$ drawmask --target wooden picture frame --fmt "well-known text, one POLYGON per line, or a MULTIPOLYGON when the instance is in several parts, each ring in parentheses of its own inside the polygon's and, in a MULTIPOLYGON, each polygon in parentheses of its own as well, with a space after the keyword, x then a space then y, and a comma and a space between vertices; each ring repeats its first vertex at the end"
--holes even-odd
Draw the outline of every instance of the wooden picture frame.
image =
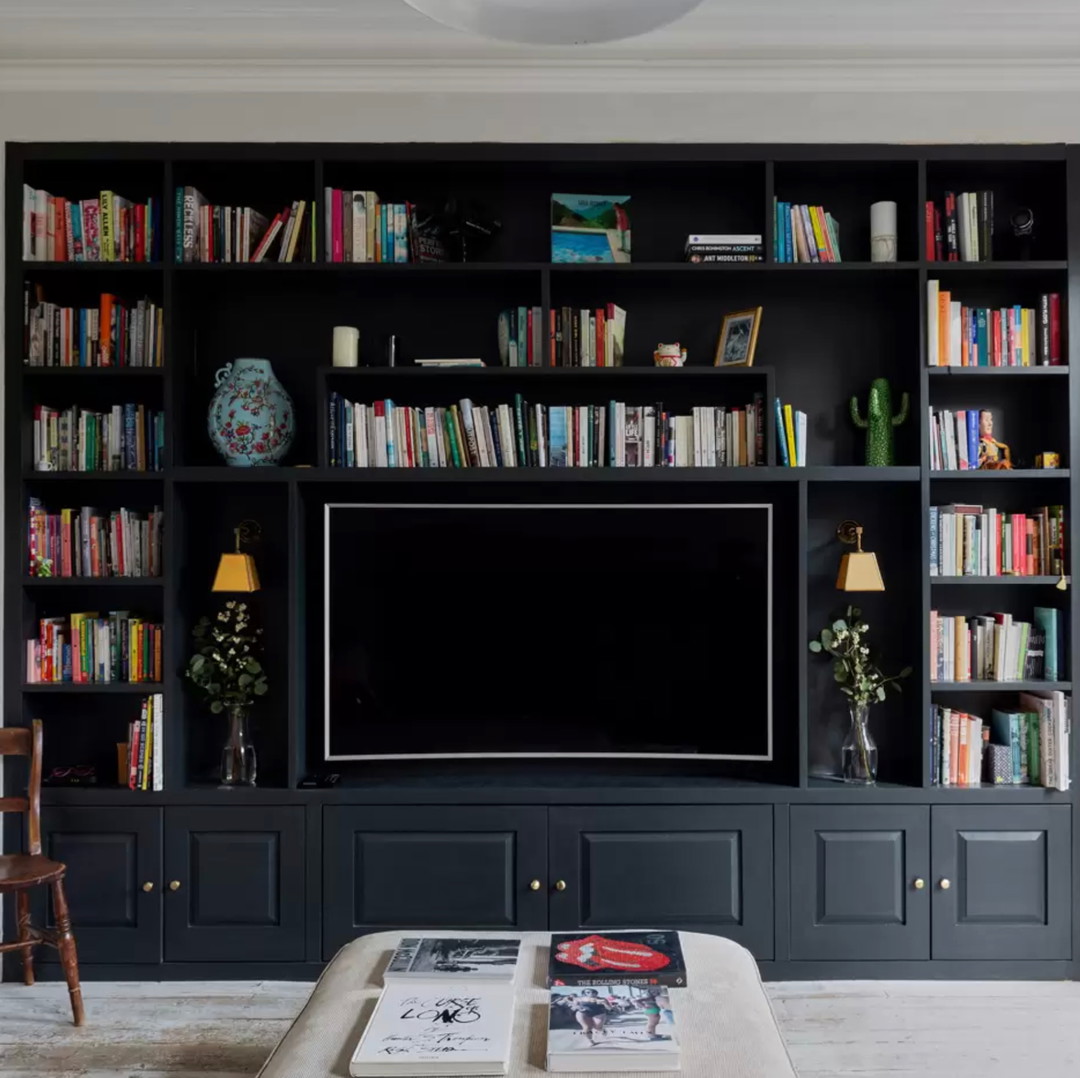
POLYGON ((763 308, 759 307, 730 313, 724 316, 714 362, 716 367, 752 366, 756 344, 762 316, 763 308))

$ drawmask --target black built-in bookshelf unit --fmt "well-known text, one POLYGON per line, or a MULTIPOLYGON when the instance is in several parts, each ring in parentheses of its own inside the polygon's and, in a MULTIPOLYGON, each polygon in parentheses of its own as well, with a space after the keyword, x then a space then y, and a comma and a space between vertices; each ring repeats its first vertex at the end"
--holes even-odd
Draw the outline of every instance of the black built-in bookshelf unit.
MULTIPOLYGON (((1075 795, 1031 787, 938 788, 931 784, 930 704, 934 700, 980 712, 1015 699, 1016 686, 930 684, 928 613, 1061 606, 1070 625, 1066 677, 1080 662, 1075 604, 1054 578, 930 578, 928 506, 975 500, 1007 509, 1075 502, 1071 467, 1080 450, 1078 352, 1067 327, 1080 298, 1080 148, 1049 146, 306 144, 9 144, 6 177, 5 722, 45 721, 46 766, 95 763, 99 788, 46 790, 44 814, 48 851, 67 862, 84 978, 311 976, 347 938, 379 928, 432 927, 565 930, 659 925, 725 934, 751 948, 767 976, 1072 977, 1080 949, 1080 847, 1075 795), (460 761, 326 765, 322 758, 322 519, 326 502, 770 502, 775 508, 774 760, 767 764, 678 761, 460 761), (610 399, 716 404, 775 394, 808 414, 808 468, 780 468, 769 407, 768 465, 754 468, 401 470, 328 468, 326 404, 330 390, 365 402, 387 395, 418 404, 457 400, 603 403, 610 399), (481 261, 462 264, 176 264, 172 257, 175 187, 190 183, 213 200, 273 212, 297 197, 318 200, 324 186, 375 189, 385 198, 435 201, 450 193, 485 205, 503 226, 481 261), (165 791, 145 794, 110 785, 116 750, 147 686, 24 686, 24 640, 44 615, 123 607, 165 622, 165 791), (220 791, 213 780, 223 729, 182 678, 194 620, 219 600, 208 591, 217 560, 244 517, 263 528, 255 554, 263 587, 251 600, 264 627, 272 691, 256 707, 259 787, 220 791), (91 304, 105 290, 165 305, 165 366, 147 370, 34 370, 23 366, 22 305, 27 280, 62 302, 91 304), (43 581, 26 577, 25 512, 30 495, 49 506, 165 507, 164 574, 160 579, 43 581), (166 259, 160 264, 22 264, 20 227, 23 182, 75 199, 106 189, 162 200, 166 259), (1011 370, 929 370, 925 351, 926 283, 935 277, 970 304, 1034 303, 1041 292, 1061 292, 1066 366, 1011 370), (131 401, 165 409, 166 465, 160 473, 34 473, 29 449, 32 405, 131 401), (871 717, 881 756, 880 785, 861 789, 829 781, 848 722, 842 698, 806 641, 848 599, 860 604, 890 667, 913 664, 914 676, 871 717), (297 438, 282 468, 226 468, 206 437, 214 370, 237 356, 267 357, 296 404, 297 438), (496 314, 509 305, 595 307, 609 301, 629 311, 625 367, 609 370, 496 368, 496 314), (633 261, 630 265, 550 265, 549 196, 558 190, 632 193, 633 261), (1018 467, 1011 473, 930 473, 927 406, 995 408, 1018 467), (927 262, 922 207, 948 190, 995 190, 995 262, 927 262), (778 264, 772 259, 773 199, 825 205, 841 224, 842 264, 778 264), (911 419, 896 431, 896 467, 868 468, 847 405, 881 375, 911 397, 911 419), (858 519, 885 575, 885 593, 847 596, 835 590, 838 522, 858 519), (768 260, 759 264, 686 265, 681 246, 690 232, 763 233, 768 260), (711 367, 723 313, 761 305, 765 310, 753 369, 711 367), (884 198, 898 202, 898 263, 869 262, 869 205, 884 198), (362 368, 330 368, 331 327, 359 326, 362 368), (1019 204, 1037 214, 1031 261, 1017 260, 1007 216, 1019 204), (482 355, 487 369, 420 371, 407 364, 420 356, 482 355), (689 348, 688 370, 654 370, 652 348, 676 339, 689 348), (1035 453, 1059 451, 1061 471, 1030 470, 1035 453), (399 368, 380 366, 388 334, 400 336, 399 368), (336 770, 337 786, 309 788, 303 780, 336 770)), ((729 699, 703 701, 699 721, 739 721, 733 702, 762 687, 733 684, 729 699)), ((663 618, 642 617, 641 632, 662 632, 663 618)), ((432 647, 446 626, 442 615, 427 626, 432 647)), ((18 825, 9 818, 5 848, 18 846, 18 825)))

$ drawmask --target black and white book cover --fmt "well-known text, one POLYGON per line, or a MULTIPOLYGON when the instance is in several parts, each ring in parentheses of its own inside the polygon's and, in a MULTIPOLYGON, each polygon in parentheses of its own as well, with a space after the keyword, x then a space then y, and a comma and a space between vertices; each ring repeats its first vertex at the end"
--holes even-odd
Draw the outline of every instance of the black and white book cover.
POLYGON ((666 986, 609 985, 587 986, 553 986, 550 991, 547 1068, 551 1072, 581 1072, 612 1071, 625 1072, 679 1070, 680 1060, 672 993, 666 986))
POLYGON ((404 977, 431 979, 451 978, 460 981, 513 981, 520 950, 520 939, 498 939, 411 937, 401 939, 384 972, 385 982, 404 977))
POLYGON ((687 974, 678 932, 665 930, 649 931, 625 931, 598 933, 556 933, 552 935, 549 955, 548 982, 550 986, 565 985, 572 986, 613 984, 687 986, 687 974))
POLYGON ((502 1075, 507 1074, 515 993, 511 985, 450 982, 443 984, 401 981, 390 984, 383 991, 349 1064, 349 1074, 355 1078, 375 1078, 379 1076, 502 1075))

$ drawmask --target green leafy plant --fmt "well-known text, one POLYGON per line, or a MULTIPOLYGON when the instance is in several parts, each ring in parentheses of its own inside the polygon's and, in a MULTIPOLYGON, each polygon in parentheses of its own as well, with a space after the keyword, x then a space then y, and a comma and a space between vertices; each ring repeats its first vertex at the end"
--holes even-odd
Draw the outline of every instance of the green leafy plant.
POLYGON ((214 619, 202 616, 192 631, 197 650, 189 661, 186 676, 204 692, 208 700, 210 711, 216 714, 228 709, 248 709, 255 699, 268 691, 267 676, 256 656, 261 650, 262 629, 254 628, 247 603, 230 599, 214 619))
POLYGON ((885 700, 888 686, 902 692, 900 680, 909 676, 913 670, 909 665, 895 675, 886 675, 881 669, 868 643, 869 626, 863 619, 860 608, 849 606, 844 617, 837 618, 808 643, 810 650, 816 654, 826 654, 832 657, 834 678, 841 690, 855 704, 868 705, 885 700))

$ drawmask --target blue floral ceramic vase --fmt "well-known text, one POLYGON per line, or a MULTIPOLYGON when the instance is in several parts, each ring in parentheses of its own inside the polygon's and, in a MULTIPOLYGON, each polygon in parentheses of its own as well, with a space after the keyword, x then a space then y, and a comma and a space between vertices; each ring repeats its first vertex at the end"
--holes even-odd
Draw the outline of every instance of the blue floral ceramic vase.
POLYGON ((229 466, 246 467, 278 464, 291 446, 295 431, 294 407, 290 397, 276 377, 268 360, 240 358, 219 369, 215 376, 216 392, 209 407, 208 430, 212 442, 229 466))

